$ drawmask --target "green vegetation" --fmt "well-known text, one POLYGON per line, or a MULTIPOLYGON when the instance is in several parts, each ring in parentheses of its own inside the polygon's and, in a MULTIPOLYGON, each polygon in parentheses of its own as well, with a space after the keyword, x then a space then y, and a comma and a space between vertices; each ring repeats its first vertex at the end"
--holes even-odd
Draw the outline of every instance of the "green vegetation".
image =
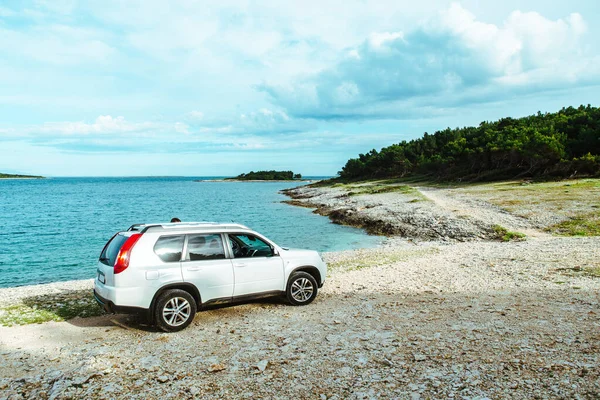
POLYGON ((499 225, 495 225, 493 228, 497 238, 500 240, 507 242, 511 241, 515 241, 524 240, 526 236, 525 234, 519 232, 515 232, 509 231, 505 228, 499 225))
POLYGON ((542 113, 518 119, 504 118, 494 122, 483 122, 478 126, 442 130, 431 135, 426 132, 422 138, 385 147, 379 151, 373 150, 348 161, 339 173, 342 179, 347 180, 419 176, 443 180, 493 180, 528 177, 546 177, 593 176, 600 175, 600 108, 588 106, 562 108, 558 113, 542 113))
POLYGON ((295 174, 291 171, 277 171, 271 170, 269 171, 258 171, 256 172, 252 171, 248 173, 243 173, 234 178, 228 178, 228 180, 293 180, 302 178, 302 174, 295 174))
POLYGON ((566 236, 600 236, 600 212, 594 212, 588 214, 572 217, 560 223, 548 227, 547 230, 556 234, 566 236))
POLYGON ((52 321, 62 321, 71 319, 77 317, 89 317, 102 315, 103 311, 98 305, 89 290, 79 290, 59 294, 36 296, 23 299, 21 303, 5 306, 0 306, 0 325, 7 326, 18 325, 22 325, 52 321))
POLYGON ((29 178, 42 179, 45 177, 41 176, 21 175, 17 174, 10 174, 0 173, 0 179, 22 178, 29 178))
POLYGON ((398 192, 404 194, 414 194, 419 193, 417 190, 406 185, 398 185, 394 186, 390 185, 379 185, 376 184, 359 187, 357 187, 356 191, 352 191, 349 195, 367 194, 377 194, 394 192, 398 192))
POLYGON ((349 190, 348 195, 349 196, 368 194, 397 193, 415 197, 409 202, 427 201, 426 197, 421 194, 418 190, 406 185, 389 184, 386 182, 365 182, 367 183, 341 184, 335 184, 334 187, 342 187, 349 190))
POLYGON ((584 275, 597 278, 600 278, 600 266, 596 266, 598 267, 588 267, 583 269, 584 273, 584 275))

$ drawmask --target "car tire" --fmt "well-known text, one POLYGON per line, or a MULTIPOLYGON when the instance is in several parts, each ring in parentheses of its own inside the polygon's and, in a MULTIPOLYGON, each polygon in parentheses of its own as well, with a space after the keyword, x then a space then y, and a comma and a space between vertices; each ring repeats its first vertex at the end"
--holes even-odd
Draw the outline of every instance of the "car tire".
POLYGON ((296 306, 303 306, 311 303, 317 295, 318 287, 316 280, 312 275, 306 272, 300 271, 292 273, 288 281, 286 292, 287 299, 290 304, 296 306))
POLYGON ((197 309, 196 302, 191 294, 181 289, 172 289, 166 291, 160 295, 156 303, 154 317, 157 327, 166 332, 176 332, 185 329, 194 319, 197 309))

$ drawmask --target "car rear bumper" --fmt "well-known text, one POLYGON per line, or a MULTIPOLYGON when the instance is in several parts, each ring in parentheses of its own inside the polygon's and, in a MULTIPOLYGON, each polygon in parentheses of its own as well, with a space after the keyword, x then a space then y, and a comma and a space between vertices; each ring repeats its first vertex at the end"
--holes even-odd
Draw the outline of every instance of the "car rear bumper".
POLYGON ((149 309, 139 307, 121 306, 115 305, 112 301, 105 298, 98 294, 97 290, 93 290, 94 297, 97 302, 100 306, 104 310, 109 313, 128 314, 147 314, 149 311, 149 309))

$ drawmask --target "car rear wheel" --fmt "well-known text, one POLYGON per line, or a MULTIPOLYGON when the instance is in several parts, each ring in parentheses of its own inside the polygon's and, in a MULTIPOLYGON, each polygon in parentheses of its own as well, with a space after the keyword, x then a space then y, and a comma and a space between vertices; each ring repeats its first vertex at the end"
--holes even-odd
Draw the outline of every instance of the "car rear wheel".
POLYGON ((155 316, 155 320, 158 327, 164 331, 169 332, 174 332, 182 330, 188 326, 193 320, 196 313, 197 307, 195 300, 188 292, 180 289, 170 289, 161 294, 156 303, 155 316))
POLYGON ((317 294, 318 287, 315 278, 307 272, 300 271, 292 273, 288 282, 286 293, 286 297, 290 304, 298 306, 303 305, 307 305, 313 301, 317 294))

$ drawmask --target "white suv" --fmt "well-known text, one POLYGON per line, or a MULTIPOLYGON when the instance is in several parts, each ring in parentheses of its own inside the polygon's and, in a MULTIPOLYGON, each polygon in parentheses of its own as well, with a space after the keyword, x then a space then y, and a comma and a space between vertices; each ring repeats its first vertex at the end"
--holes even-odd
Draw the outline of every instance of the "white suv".
POLYGON ((106 311, 116 313, 143 312, 161 329, 169 332, 182 330, 191 323, 198 309, 211 305, 241 301, 276 295, 285 295, 292 305, 306 305, 313 301, 326 278, 327 266, 317 251, 282 248, 265 237, 243 225, 197 222, 192 223, 143 224, 131 226, 127 231, 116 233, 104 247, 99 259, 94 290, 95 299, 106 311))

